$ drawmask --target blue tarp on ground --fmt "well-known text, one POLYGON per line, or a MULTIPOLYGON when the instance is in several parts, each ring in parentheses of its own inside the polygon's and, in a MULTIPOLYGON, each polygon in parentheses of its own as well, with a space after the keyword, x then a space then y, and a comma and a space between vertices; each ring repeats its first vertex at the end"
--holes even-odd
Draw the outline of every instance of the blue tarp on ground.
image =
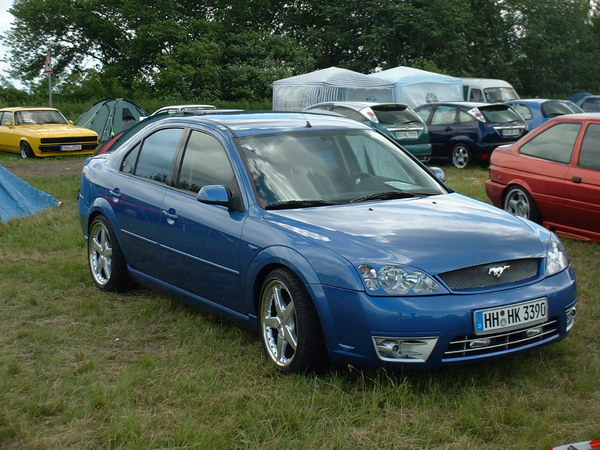
POLYGON ((0 165, 0 223, 5 223, 12 219, 27 216, 37 213, 47 208, 57 206, 59 203, 55 197, 33 187, 15 175, 4 167, 0 165))

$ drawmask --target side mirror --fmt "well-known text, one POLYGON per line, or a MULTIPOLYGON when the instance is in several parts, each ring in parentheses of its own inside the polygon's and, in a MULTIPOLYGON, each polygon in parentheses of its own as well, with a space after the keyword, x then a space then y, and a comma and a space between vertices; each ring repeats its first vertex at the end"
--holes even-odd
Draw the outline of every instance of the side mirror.
POLYGON ((226 187, 222 185, 209 185, 201 188, 197 196, 197 200, 202 203, 214 205, 220 205, 229 208, 231 207, 231 203, 232 195, 231 191, 226 187))
POLYGON ((3 125, 7 127, 11 127, 13 126, 12 122, 8 121, 6 121, 3 125))
POLYGON ((74 122, 72 120, 68 120, 68 122, 70 125, 74 125, 74 122))
POLYGON ((441 168, 437 167, 429 167, 430 170, 440 181, 445 182, 445 174, 443 170, 441 168))

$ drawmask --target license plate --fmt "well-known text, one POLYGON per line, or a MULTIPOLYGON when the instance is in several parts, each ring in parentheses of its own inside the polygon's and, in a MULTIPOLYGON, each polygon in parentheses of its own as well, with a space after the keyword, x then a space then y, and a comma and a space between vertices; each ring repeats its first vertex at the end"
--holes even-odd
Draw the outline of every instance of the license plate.
POLYGON ((474 317, 475 325, 475 333, 478 335, 514 329, 529 325, 545 322, 548 317, 547 299, 539 299, 534 301, 528 302, 496 308, 475 311, 474 317))
POLYGON ((502 131, 502 136, 517 136, 520 134, 521 130, 519 129, 505 129, 503 130, 502 131))
POLYGON ((396 137, 399 139, 417 139, 418 137, 418 132, 416 131, 401 131, 396 133, 396 137))
POLYGON ((76 145, 63 145, 60 147, 61 151, 75 151, 82 150, 82 145, 80 144, 76 145))

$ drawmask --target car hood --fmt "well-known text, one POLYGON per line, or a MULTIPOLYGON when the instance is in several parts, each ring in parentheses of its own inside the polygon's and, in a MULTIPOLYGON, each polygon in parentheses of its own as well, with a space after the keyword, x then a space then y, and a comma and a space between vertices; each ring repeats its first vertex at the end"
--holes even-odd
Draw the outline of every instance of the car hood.
POLYGON ((548 234, 545 230, 489 205, 458 194, 449 194, 422 198, 383 201, 326 207, 276 211, 268 211, 266 219, 273 224, 283 228, 334 251, 355 265, 363 263, 392 263, 408 265, 435 274, 470 266, 520 258, 543 257, 546 252, 548 234))
POLYGON ((44 125, 29 125, 23 126, 30 132, 32 132, 44 137, 62 137, 85 136, 96 136, 97 134, 92 130, 74 125, 54 124, 46 124, 44 125))

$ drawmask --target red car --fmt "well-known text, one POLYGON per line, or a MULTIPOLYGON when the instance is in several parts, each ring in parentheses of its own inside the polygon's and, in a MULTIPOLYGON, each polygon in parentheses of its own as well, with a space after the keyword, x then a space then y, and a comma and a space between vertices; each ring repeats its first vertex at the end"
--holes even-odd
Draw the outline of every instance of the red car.
POLYGON ((490 178, 486 183, 486 193, 494 205, 514 214, 542 224, 546 227, 569 237, 600 242, 600 113, 587 113, 561 116, 549 121, 511 145, 499 147, 491 154, 490 178))

